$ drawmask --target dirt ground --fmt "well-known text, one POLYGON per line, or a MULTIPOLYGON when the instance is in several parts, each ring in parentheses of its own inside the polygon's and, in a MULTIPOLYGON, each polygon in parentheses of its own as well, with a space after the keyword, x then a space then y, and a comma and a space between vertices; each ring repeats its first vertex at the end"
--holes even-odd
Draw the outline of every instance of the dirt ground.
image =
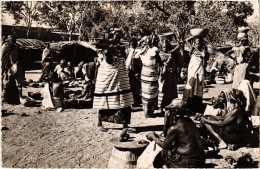
MULTIPOLYGON (((3 104, 1 109, 7 112, 2 117, 2 167, 7 168, 95 168, 106 168, 108 163, 113 146, 109 141, 112 137, 119 136, 122 129, 122 125, 109 123, 104 123, 104 126, 109 129, 107 133, 98 132, 96 125, 97 121, 97 111, 93 109, 66 109, 62 112, 48 111, 44 110, 39 107, 25 107, 21 105, 12 106, 14 105, 3 104)), ((146 119, 141 109, 135 109, 132 114, 131 123, 130 127, 136 127, 137 133, 131 133, 130 136, 139 139, 145 139, 145 135, 151 131, 159 133, 163 130, 163 117, 146 119)), ((208 167, 215 167, 220 168, 232 167, 223 158, 229 155, 233 155, 249 153, 254 161, 255 165, 250 167, 259 168, 259 147, 255 148, 244 148, 235 151, 221 150, 217 157, 211 158, 206 160, 208 167)), ((228 84, 226 85, 212 85, 209 89, 204 95, 205 102, 213 96, 217 95, 220 91, 232 87, 228 84)), ((31 71, 26 73, 26 78, 37 80, 40 75, 40 71, 31 71)), ((26 95, 28 91, 40 91, 42 88, 28 88, 23 90, 23 94, 26 95)))

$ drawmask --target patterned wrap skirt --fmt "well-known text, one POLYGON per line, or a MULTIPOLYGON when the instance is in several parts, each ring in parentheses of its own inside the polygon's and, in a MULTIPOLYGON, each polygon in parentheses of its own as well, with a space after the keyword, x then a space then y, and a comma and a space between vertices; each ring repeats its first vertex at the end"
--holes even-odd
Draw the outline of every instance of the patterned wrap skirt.
POLYGON ((119 58, 111 64, 109 64, 104 60, 101 64, 98 70, 96 85, 95 89, 94 96, 93 108, 99 109, 99 112, 101 116, 101 120, 111 122, 123 124, 126 123, 130 124, 131 112, 131 105, 134 103, 132 93, 129 82, 128 72, 126 68, 124 58, 119 58))
POLYGON ((156 102, 158 94, 158 83, 159 73, 159 69, 157 65, 150 66, 146 66, 144 64, 142 69, 141 76, 141 84, 142 98, 142 102, 144 111, 146 114, 150 114, 154 112, 154 109, 156 102))

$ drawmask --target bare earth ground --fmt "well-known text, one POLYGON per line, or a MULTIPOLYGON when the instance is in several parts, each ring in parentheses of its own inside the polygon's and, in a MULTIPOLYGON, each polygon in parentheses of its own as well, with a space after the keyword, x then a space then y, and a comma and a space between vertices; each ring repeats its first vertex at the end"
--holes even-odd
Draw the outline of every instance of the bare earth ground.
MULTIPOLYGON (((113 147, 109 140, 114 136, 119 136, 123 125, 108 123, 104 123, 104 126, 110 130, 106 133, 98 132, 96 127, 97 117, 97 111, 93 109, 66 109, 62 112, 48 111, 40 109, 40 107, 24 107, 21 105, 12 106, 12 105, 3 104, 2 110, 7 110, 7 114, 2 117, 2 167, 27 168, 73 168, 88 168, 97 167, 106 168, 113 147)), ((143 114, 142 109, 132 112, 131 127, 136 127, 138 133, 130 133, 131 137, 135 137, 145 139, 145 135, 151 131, 160 133, 163 128, 163 117, 146 119, 143 114)), ((254 161, 259 164, 259 148, 242 148, 233 152, 225 150, 221 150, 217 158, 207 159, 206 163, 211 167, 223 168, 224 167, 230 167, 228 163, 224 160, 224 157, 233 153, 250 153, 254 161)), ((204 96, 205 99, 210 98, 217 95, 220 91, 231 87, 231 85, 213 85, 204 96)), ((26 72, 26 78, 37 80, 40 74, 39 71, 26 72)), ((27 91, 40 91, 42 88, 28 88, 23 90, 23 95, 27 95, 27 91)))

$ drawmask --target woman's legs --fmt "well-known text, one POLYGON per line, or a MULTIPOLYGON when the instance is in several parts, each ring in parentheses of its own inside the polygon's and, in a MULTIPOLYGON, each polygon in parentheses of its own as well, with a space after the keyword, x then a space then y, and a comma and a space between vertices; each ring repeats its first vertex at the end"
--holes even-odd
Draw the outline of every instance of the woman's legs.
POLYGON ((98 121, 97 126, 99 130, 103 132, 107 132, 107 129, 103 127, 102 122, 100 110, 98 112, 98 121))
POLYGON ((221 149, 225 149, 227 146, 227 145, 223 140, 212 128, 209 124, 204 124, 208 130, 212 135, 218 139, 219 143, 219 147, 217 148, 221 149))

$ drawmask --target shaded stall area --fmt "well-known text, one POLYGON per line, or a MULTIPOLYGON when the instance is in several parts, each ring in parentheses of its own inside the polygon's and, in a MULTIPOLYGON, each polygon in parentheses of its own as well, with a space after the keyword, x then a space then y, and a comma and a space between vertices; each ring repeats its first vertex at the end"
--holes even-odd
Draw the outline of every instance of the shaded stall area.
POLYGON ((36 61, 41 61, 42 53, 42 52, 46 45, 44 42, 36 39, 28 39, 20 38, 16 40, 16 44, 18 45, 20 50, 19 53, 19 54, 21 58, 22 65, 24 66, 24 70, 30 70, 41 69, 41 64, 37 64, 36 61))
POLYGON ((79 42, 73 41, 69 42, 65 41, 63 42, 51 43, 50 46, 53 52, 53 56, 54 62, 60 62, 60 60, 64 59, 67 61, 71 62, 72 67, 73 66, 77 66, 81 61, 88 62, 92 62, 97 55, 96 48, 87 42, 79 42))

